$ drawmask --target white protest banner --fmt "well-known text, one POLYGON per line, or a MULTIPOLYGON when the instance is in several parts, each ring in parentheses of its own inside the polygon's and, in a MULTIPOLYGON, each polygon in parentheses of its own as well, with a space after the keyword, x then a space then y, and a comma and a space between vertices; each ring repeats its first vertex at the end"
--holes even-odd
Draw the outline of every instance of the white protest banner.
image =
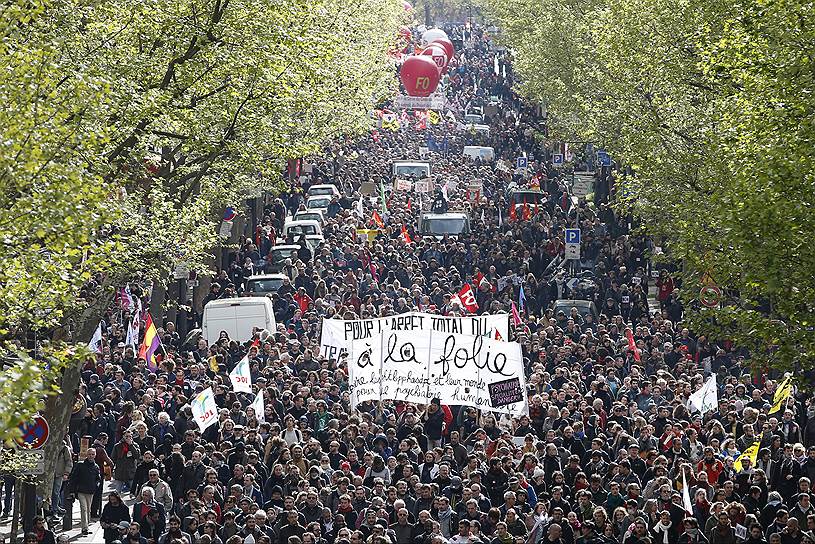
POLYGON ((243 392, 252 393, 252 387, 249 360, 249 358, 247 354, 236 366, 230 374, 229 376, 235 392, 243 392))
POLYGON ((190 403, 193 416, 201 432, 218 421, 218 409, 214 397, 214 393, 211 387, 209 387, 194 397, 190 403))
POLYGON ((396 182, 396 190, 404 191, 408 191, 412 189, 412 184, 411 180, 405 179, 397 179, 396 182))
POLYGON ((396 400, 426 404, 436 397, 444 404, 474 406, 480 409, 517 416, 528 413, 527 396, 522 354, 519 343, 498 341, 481 336, 472 336, 429 330, 395 330, 351 342, 348 366, 352 405, 368 400, 396 400))
POLYGON ((256 396, 255 400, 250 405, 255 411, 256 418, 260 423, 265 422, 265 406, 263 397, 264 393, 261 389, 256 396))
POLYGON ((399 330, 411 331, 418 330, 429 330, 475 336, 486 336, 492 338, 509 338, 509 323, 508 314, 453 317, 449 317, 417 312, 411 312, 382 318, 355 320, 323 319, 320 344, 320 352, 323 357, 337 359, 342 350, 348 351, 351 341, 368 338, 386 331, 399 330))

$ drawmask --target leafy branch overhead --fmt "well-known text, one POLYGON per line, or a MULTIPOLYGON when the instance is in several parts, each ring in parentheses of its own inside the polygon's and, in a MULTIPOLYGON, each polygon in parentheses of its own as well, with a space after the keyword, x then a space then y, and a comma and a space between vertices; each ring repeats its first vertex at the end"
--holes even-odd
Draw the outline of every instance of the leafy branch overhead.
POLYGON ((815 105, 811 52, 815 46, 815 13, 808 2, 769 3, 741 0, 711 3, 694 0, 580 0, 533 2, 529 0, 482 1, 503 29, 501 38, 514 49, 522 94, 547 103, 551 133, 561 139, 594 141, 606 148, 620 164, 635 172, 618 180, 621 209, 633 211, 672 256, 683 263, 686 302, 698 297, 701 277, 708 270, 730 296, 724 308, 691 312, 690 319, 700 332, 730 338, 751 350, 756 361, 787 369, 811 369, 815 346, 815 252, 810 241, 815 233, 815 219, 811 213, 815 180, 812 112, 815 105))
POLYGON ((405 13, 400 2, 365 0, 348 4, 337 0, 264 2, 238 0, 64 1, 41 0, 34 2, 12 2, 0 13, 1 57, 0 96, 5 106, 0 115, 0 218, 4 238, 0 255, 0 329, 45 328, 61 324, 81 297, 82 287, 102 273, 108 284, 136 273, 161 281, 179 259, 196 268, 216 243, 216 228, 221 210, 263 190, 275 190, 284 161, 317 150, 330 138, 365 130, 372 105, 394 91, 393 67, 386 54, 405 13))
MULTIPOLYGON (((206 257, 218 244, 216 228, 225 206, 239 206, 246 198, 277 189, 284 161, 318 150, 330 139, 366 130, 372 107, 395 90, 394 66, 386 54, 406 16, 400 0, 317 1, 180 0, 10 0, 0 8, 0 195, 0 350, 39 358, 3 375, 0 387, 9 393, 0 413, 9 425, 37 409, 45 393, 28 372, 44 369, 39 347, 62 346, 62 341, 85 343, 103 314, 114 287, 136 277, 162 282, 178 262, 203 271, 206 257)), ((64 383, 56 373, 45 384, 64 383)))

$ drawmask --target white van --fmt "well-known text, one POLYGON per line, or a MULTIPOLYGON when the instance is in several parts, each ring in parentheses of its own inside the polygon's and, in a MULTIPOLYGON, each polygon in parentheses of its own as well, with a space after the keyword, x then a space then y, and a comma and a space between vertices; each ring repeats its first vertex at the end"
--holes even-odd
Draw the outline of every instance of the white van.
POLYGON ((441 239, 445 236, 449 236, 453 238, 463 234, 469 234, 470 230, 469 216, 465 213, 457 212, 449 212, 441 214, 433 213, 422 213, 419 220, 419 233, 424 236, 431 236, 437 239, 441 239))
POLYGON ((494 147, 474 146, 464 146, 463 151, 463 155, 469 157, 474 160, 479 158, 483 161, 490 162, 494 161, 495 157, 494 147))
POLYGON ((210 346, 219 340, 221 331, 226 331, 230 339, 242 342, 250 340, 253 332, 253 328, 265 329, 272 333, 276 331, 276 323, 274 315, 272 299, 265 297, 244 297, 215 300, 208 303, 204 308, 202 322, 202 334, 210 346))
POLYGON ((431 175, 431 166, 429 161, 407 161, 397 160, 392 162, 392 175, 399 179, 408 179, 412 177, 414 179, 420 179, 429 178, 431 175))

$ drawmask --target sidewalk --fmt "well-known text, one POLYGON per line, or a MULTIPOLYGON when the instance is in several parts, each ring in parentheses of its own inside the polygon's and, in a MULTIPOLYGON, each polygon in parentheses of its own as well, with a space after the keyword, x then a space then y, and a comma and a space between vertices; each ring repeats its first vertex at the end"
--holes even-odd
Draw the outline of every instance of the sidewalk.
MULTIPOLYGON (((72 543, 77 544, 104 544, 103 529, 98 521, 92 521, 89 527, 89 534, 84 536, 79 535, 81 531, 80 524, 80 510, 78 501, 73 501, 72 518, 73 526, 71 530, 67 531, 62 531, 62 517, 55 518, 50 524, 48 518, 46 521, 46 527, 52 531, 57 536, 64 534, 68 536, 68 540, 72 543)), ((6 542, 10 542, 12 518, 11 517, 0 520, 0 535, 6 542)), ((102 506, 106 505, 108 493, 111 491, 110 482, 105 482, 103 493, 102 506)), ((123 496, 125 504, 130 508, 135 501, 127 494, 123 496)), ((23 544, 23 534, 20 532, 17 540, 18 544, 23 544)), ((20 523, 20 530, 22 530, 22 523, 20 523)))

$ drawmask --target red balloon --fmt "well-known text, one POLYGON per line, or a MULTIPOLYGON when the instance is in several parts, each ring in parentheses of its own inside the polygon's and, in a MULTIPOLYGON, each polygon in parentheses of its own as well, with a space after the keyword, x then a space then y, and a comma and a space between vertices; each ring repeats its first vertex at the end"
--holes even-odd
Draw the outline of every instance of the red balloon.
POLYGON ((428 96, 434 92, 438 86, 440 74, 437 65, 430 56, 418 55, 420 56, 413 55, 406 58, 401 68, 400 77, 408 95, 424 97, 428 96))
POLYGON ((439 45, 432 44, 422 51, 421 55, 427 56, 431 57, 436 64, 440 73, 444 73, 446 71, 449 60, 447 55, 443 48, 439 45))
POLYGON ((454 56, 455 52, 454 47, 452 43, 449 39, 441 38, 437 38, 430 43, 439 45, 443 47, 446 53, 448 58, 448 62, 452 60, 454 56))

